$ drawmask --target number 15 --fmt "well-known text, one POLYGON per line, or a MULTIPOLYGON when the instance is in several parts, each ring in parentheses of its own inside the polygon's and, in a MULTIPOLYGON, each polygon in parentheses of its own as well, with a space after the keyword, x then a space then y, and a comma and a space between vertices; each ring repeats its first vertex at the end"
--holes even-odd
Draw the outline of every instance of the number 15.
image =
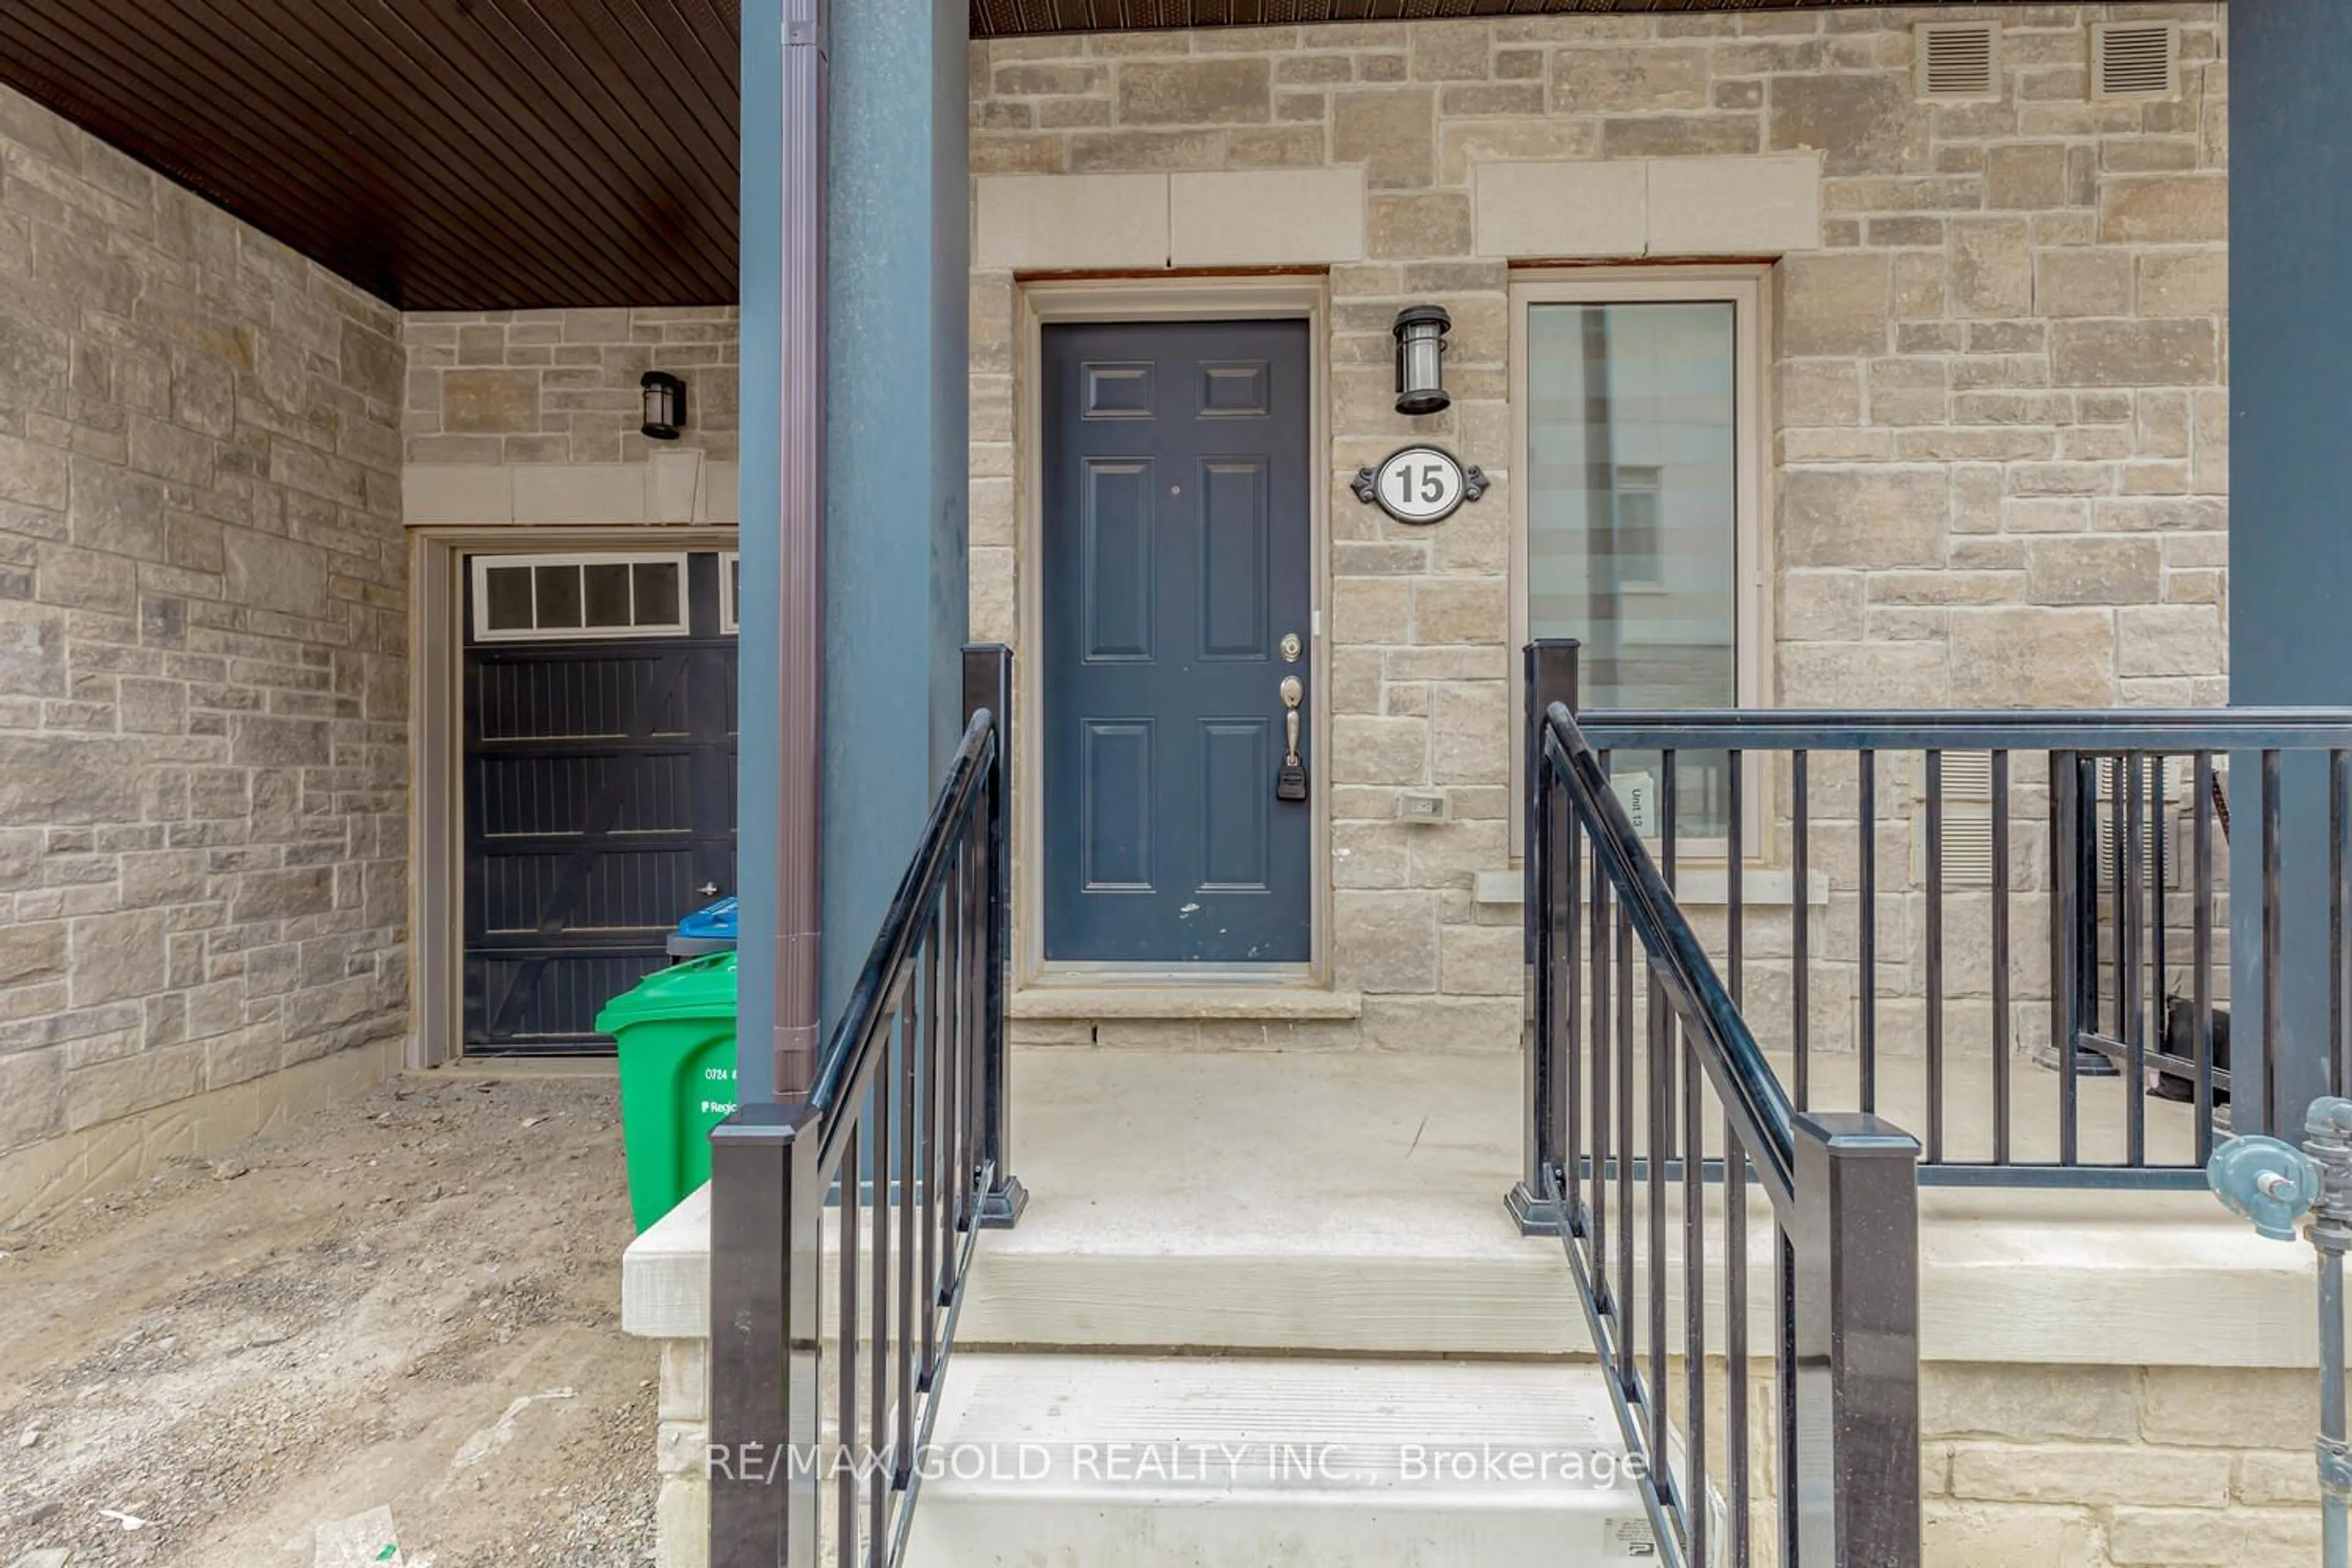
POLYGON ((1418 466, 1420 500, 1423 504, 1434 504, 1443 498, 1445 487, 1442 468, 1433 461, 1417 466, 1410 463, 1400 465, 1396 471, 1396 486, 1398 504, 1407 507, 1413 502, 1414 475, 1418 466))

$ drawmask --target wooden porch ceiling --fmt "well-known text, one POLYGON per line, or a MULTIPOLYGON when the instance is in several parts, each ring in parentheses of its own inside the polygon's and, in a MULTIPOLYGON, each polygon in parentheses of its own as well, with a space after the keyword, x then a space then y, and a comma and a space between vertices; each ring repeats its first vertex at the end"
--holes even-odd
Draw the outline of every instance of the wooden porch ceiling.
MULTIPOLYGON (((411 310, 732 302, 736 299, 740 0, 37 0, 0 5, 0 79, 396 306, 411 310)), ((972 36, 1427 17, 1761 10, 1895 0, 970 0, 972 36)))
MULTIPOLYGON (((971 0, 971 29, 974 37, 1083 31, 1140 30, 1174 27, 1554 15, 1633 15, 1842 8, 1916 3, 1913 0, 971 0)), ((1948 4, 2023 4, 2031 0, 1945 0, 1948 4)))
POLYGON ((736 297, 740 0, 35 0, 0 4, 0 79, 404 310, 732 302, 736 297))

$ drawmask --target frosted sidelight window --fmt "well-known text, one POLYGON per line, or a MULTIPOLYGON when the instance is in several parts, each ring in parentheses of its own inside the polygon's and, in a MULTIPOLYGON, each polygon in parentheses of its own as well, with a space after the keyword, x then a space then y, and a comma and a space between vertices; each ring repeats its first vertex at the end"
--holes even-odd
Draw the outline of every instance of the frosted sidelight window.
MULTIPOLYGON (((1742 701, 1743 575, 1748 569, 1754 520, 1744 516, 1741 335, 1738 300, 1533 300, 1524 305, 1525 619, 1529 637, 1580 639, 1581 704, 1591 709, 1729 708, 1742 701)), ((1692 754, 1677 758, 1677 834, 1717 837, 1727 829, 1727 784, 1722 754, 1692 754)), ((1613 760, 1622 784, 1656 776, 1659 758, 1625 752, 1613 760)), ((1635 790, 1646 799, 1635 826, 1654 831, 1657 792, 1635 790)))

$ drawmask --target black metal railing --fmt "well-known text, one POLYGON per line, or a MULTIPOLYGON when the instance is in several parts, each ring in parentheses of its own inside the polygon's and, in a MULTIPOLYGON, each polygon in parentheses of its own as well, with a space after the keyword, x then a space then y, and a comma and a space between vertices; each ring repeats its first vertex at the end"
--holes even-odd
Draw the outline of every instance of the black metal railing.
POLYGON ((1927 1182, 2076 1185, 2197 1185, 2217 1133, 2291 1127, 2312 1093, 2344 1091, 2352 1044, 2352 954, 2345 912, 2352 904, 2352 710, 2087 712, 1608 711, 1579 715, 1606 774, 1637 767, 1654 803, 1646 834, 1664 863, 1704 853, 1723 914, 1709 917, 1741 1002, 1791 1084, 1794 1104, 1890 1111, 1923 1132, 1927 1182), (2298 1065, 2281 1013, 2298 964, 2327 977, 2322 1047, 2298 1065), (1676 805, 1689 795, 1684 761, 1700 759, 1722 787, 1705 845, 1677 839, 1676 805), (1787 869, 1771 906, 1747 896, 1759 877, 1751 845, 1787 869), (2311 915, 2292 948, 2285 916, 2300 873, 2311 915), (2231 926, 2244 951, 2250 994, 2231 997, 2231 926), (2240 813, 2237 863, 2230 863, 2231 781, 2253 809, 2240 813), (2284 779, 2306 786, 2312 810, 2285 812, 2284 779), (1771 981, 1768 1024, 1755 994, 1759 970, 1771 981), (1759 927, 1769 930, 1773 956, 1757 960, 1759 927))
POLYGON ((1637 1459, 1660 1562, 1673 1568, 1770 1563, 1916 1568, 1920 1560, 1916 1142, 1892 1123, 1864 1112, 1807 1111, 1791 1100, 1675 898, 1674 795, 1664 796, 1669 826, 1654 860, 1569 706, 1547 696, 1573 688, 1574 647, 1549 642, 1528 648, 1528 1172, 1513 1202, 1527 1224, 1561 1235, 1628 1448, 1637 1459), (1750 1223, 1750 1190, 1761 1194, 1769 1213, 1750 1223))
POLYGON ((746 1106, 713 1132, 710 1311, 710 1562, 725 1564, 891 1564, 900 1561, 977 1230, 1014 1224, 1026 1195, 1010 1173, 1003 991, 1007 942, 1010 654, 999 646, 964 650, 965 733, 804 1103, 746 1106))

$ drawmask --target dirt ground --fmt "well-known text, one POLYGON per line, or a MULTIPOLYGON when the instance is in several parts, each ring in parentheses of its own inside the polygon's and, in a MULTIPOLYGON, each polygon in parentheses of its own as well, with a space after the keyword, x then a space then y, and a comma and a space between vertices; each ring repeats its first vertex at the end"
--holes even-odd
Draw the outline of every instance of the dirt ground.
POLYGON ((147 1563, 182 1568, 310 1568, 347 1557, 317 1548, 318 1529, 388 1505, 406 1568, 640 1565, 653 1557, 656 1347, 619 1331, 619 1255, 631 1236, 612 1079, 421 1075, 245 1145, 231 1158, 170 1168, 139 1189, 87 1203, 44 1225, 0 1240, 0 1566, 39 1548, 67 1548, 69 1566, 147 1563))

